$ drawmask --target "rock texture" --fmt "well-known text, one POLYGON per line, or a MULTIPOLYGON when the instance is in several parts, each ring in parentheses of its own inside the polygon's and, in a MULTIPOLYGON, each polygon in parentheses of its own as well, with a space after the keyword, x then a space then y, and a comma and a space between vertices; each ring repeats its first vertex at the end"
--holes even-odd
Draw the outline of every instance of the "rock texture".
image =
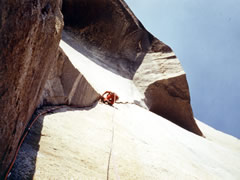
POLYGON ((61 33, 63 25, 63 19, 60 10, 60 0, 49 0, 35 1, 23 0, 19 1, 15 0, 1 0, 0 3, 0 113, 0 176, 2 176, 12 159, 16 149, 16 147, 23 132, 36 107, 39 105, 40 96, 49 73, 55 59, 58 46, 61 37, 61 33))
MULTIPOLYGON (((98 65, 114 73, 132 81, 138 89, 142 99, 140 104, 144 104, 152 111, 162 116, 186 129, 199 135, 203 135, 198 127, 193 117, 188 86, 185 73, 182 68, 179 61, 176 57, 171 48, 166 45, 157 39, 147 31, 134 15, 123 0, 112 0, 108 1, 104 0, 94 0, 90 1, 84 0, 79 1, 75 0, 64 0, 62 10, 64 17, 66 34, 79 43, 74 43, 63 35, 63 41, 98 65)), ((131 97, 131 93, 126 95, 131 97)))
POLYGON ((1 179, 12 159, 21 135, 35 108, 40 105, 56 105, 60 104, 89 107, 80 109, 71 109, 65 106, 55 114, 51 114, 41 118, 34 126, 22 146, 9 179, 141 179, 240 179, 240 143, 238 139, 221 133, 201 123, 196 124, 191 108, 189 91, 186 76, 177 58, 169 47, 157 39, 146 30, 122 0, 64 0, 62 8, 66 27, 62 34, 62 40, 58 48, 63 22, 59 8, 61 1, 28 1, 2 0, 0 4, 0 107, 1 114, 0 123, 0 175, 1 179), (90 107, 106 89, 118 93, 120 103, 112 107, 100 103, 90 107), (196 135, 203 135, 198 126, 202 128, 205 138, 196 135))
POLYGON ((142 106, 145 104, 140 102, 142 97, 138 91, 132 80, 125 78, 110 71, 108 67, 104 67, 100 66, 91 60, 91 58, 84 56, 78 49, 82 49, 81 41, 74 37, 72 33, 70 32, 63 31, 62 38, 64 39, 60 42, 60 46, 64 51, 68 57, 74 67, 84 76, 87 81, 99 94, 103 94, 107 90, 115 92, 119 95, 120 99, 119 100, 120 102, 137 103, 142 106))
POLYGON ((67 179, 113 179, 134 180, 157 179, 179 180, 194 179, 198 180, 227 179, 236 180, 240 178, 240 140, 215 130, 199 122, 198 123, 206 138, 202 138, 187 131, 159 116, 135 105, 115 105, 115 108, 103 104, 99 104, 93 108, 83 109, 77 109, 63 108, 53 114, 50 114, 40 119, 34 127, 23 145, 11 175, 10 179, 67 179))
POLYGON ((60 105, 62 104, 80 107, 92 106, 90 105, 94 104, 100 98, 100 94, 98 94, 88 82, 82 74, 74 66, 68 58, 61 48, 59 48, 57 57, 52 69, 51 69, 41 97, 42 105, 60 105))

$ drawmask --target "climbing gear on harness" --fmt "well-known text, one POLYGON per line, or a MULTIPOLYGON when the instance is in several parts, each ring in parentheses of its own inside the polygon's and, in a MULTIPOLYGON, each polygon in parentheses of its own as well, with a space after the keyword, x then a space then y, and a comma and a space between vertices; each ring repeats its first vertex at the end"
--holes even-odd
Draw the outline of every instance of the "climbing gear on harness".
POLYGON ((107 91, 101 96, 101 100, 103 103, 107 103, 107 104, 112 106, 119 98, 117 94, 113 92, 109 91, 107 91))

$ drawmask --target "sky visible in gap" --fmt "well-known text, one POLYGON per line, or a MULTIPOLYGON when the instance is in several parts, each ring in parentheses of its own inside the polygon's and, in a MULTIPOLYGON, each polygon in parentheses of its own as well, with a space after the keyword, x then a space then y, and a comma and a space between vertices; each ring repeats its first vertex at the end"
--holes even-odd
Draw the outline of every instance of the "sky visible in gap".
POLYGON ((240 139, 240 0, 149 0, 125 0, 129 7, 143 24, 147 30, 159 39, 171 47, 179 59, 187 75, 191 96, 191 102, 195 117, 201 121, 219 130, 234 136, 240 139))

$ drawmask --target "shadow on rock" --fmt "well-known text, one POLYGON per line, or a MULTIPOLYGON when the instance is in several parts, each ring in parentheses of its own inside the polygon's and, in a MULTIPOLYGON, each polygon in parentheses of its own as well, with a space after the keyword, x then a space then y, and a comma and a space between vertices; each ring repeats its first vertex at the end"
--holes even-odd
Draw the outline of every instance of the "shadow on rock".
MULTIPOLYGON (((8 179, 12 180, 19 179, 33 179, 36 167, 35 168, 38 153, 39 149, 39 143, 42 135, 41 133, 43 125, 43 117, 40 117, 34 124, 31 129, 29 133, 26 137, 18 153, 17 158, 13 167, 10 175, 8 179)), ((32 117, 35 118, 36 116, 32 117)))
POLYGON ((171 48, 156 38, 148 32, 123 0, 79 0, 63 0, 62 11, 64 16, 65 30, 62 35, 63 41, 95 63, 112 72, 125 78, 130 79, 144 97, 143 99, 150 110, 178 125, 202 137, 202 133, 195 122, 190 102, 190 95, 185 73, 179 61, 171 48))
MULTIPOLYGON (((37 166, 36 168, 37 158, 41 158, 41 154, 39 154, 40 146, 40 141, 42 136, 49 136, 50 139, 51 137, 47 134, 43 134, 42 132, 44 120, 44 115, 41 115, 36 121, 33 125, 21 146, 19 151, 15 162, 8 179, 10 180, 23 179, 23 180, 28 179, 33 179, 34 175, 36 172, 37 166)), ((74 106, 64 106, 66 105, 59 106, 58 110, 53 112, 49 112, 46 114, 60 113, 70 111, 77 111, 81 110, 88 111, 95 107, 96 107, 97 103, 94 103, 92 106, 84 107, 83 108, 74 106)), ((46 106, 39 110, 35 113, 32 119, 32 121, 36 118, 38 114, 42 112, 47 111, 53 108, 50 106, 46 106)))
POLYGON ((145 29, 141 23, 133 14, 124 1, 115 0, 111 1, 102 1, 96 0, 88 1, 84 0, 78 1, 74 1, 64 0, 62 11, 64 16, 65 28, 66 32, 74 37, 76 44, 73 40, 66 39, 64 35, 63 35, 62 39, 69 44, 76 50, 97 64, 125 78, 132 79, 138 67, 141 63, 151 43, 152 35, 148 32, 145 29))

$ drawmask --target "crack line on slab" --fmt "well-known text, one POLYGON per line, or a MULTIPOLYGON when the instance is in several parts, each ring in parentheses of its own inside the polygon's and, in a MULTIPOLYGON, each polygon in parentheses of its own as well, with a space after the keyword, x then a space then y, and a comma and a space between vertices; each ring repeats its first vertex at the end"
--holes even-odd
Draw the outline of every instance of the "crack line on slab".
POLYGON ((114 115, 115 111, 114 110, 112 117, 112 136, 110 149, 108 161, 107 176, 107 180, 109 180, 110 166, 112 154, 113 147, 114 135, 114 115))
POLYGON ((112 160, 114 165, 115 175, 117 180, 121 180, 120 179, 116 170, 116 166, 113 155, 113 146, 115 133, 114 122, 114 118, 116 109, 114 106, 114 109, 112 117, 112 136, 110 149, 108 161, 107 176, 107 180, 109 180, 110 176, 109 178, 110 173, 110 169, 111 161, 112 160))

